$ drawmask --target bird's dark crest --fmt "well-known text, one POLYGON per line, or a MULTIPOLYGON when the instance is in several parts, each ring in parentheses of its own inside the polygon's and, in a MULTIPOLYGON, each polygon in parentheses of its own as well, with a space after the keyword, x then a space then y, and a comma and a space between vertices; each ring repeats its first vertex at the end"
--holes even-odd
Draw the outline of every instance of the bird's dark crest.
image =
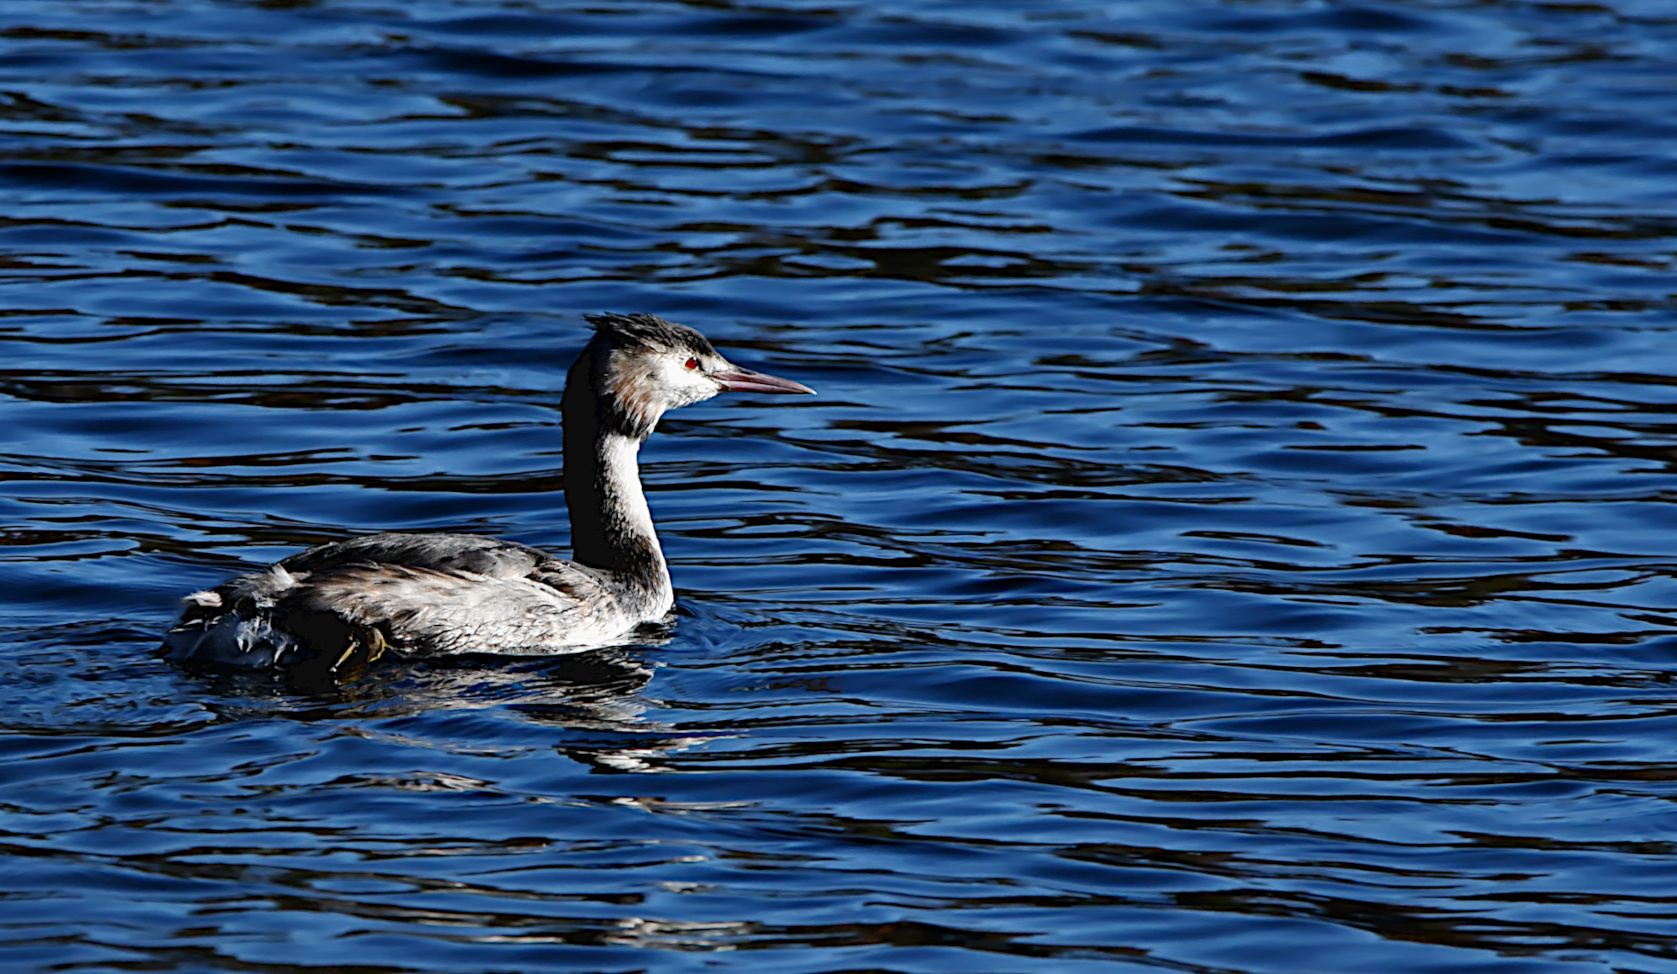
POLYGON ((585 315, 586 320, 593 324, 598 335, 606 336, 617 343, 647 347, 658 347, 688 349, 715 356, 716 351, 709 341, 696 330, 648 313, 627 314, 600 313, 585 315))

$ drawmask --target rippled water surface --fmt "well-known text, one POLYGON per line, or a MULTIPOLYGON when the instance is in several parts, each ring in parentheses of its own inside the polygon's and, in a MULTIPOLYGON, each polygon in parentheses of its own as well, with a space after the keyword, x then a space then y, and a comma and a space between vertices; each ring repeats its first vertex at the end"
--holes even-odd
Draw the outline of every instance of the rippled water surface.
POLYGON ((1677 560, 1677 152, 1677 9, 1666 0, 1195 0, 822 3, 282 0, 9 0, 0 7, 0 584, 0 968, 7 971, 470 972, 1465 972, 1677 972, 1677 560), (565 369, 598 310, 654 312, 701 328, 737 359, 820 389, 795 403, 736 395, 670 415, 645 451, 646 477, 681 597, 666 638, 574 658, 388 663, 336 689, 185 670, 155 653, 180 595, 314 542, 379 529, 476 531, 566 550, 556 412, 565 369))

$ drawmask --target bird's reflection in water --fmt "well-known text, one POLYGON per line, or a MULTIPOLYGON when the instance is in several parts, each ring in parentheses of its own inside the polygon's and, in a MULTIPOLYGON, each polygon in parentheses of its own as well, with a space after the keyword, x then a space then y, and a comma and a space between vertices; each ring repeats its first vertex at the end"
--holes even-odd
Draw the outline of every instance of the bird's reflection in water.
POLYGON ((515 657, 487 654, 420 660, 385 659, 346 680, 302 681, 269 671, 241 672, 207 669, 198 672, 210 691, 202 701, 222 722, 278 717, 300 721, 393 720, 439 711, 504 710, 523 720, 572 731, 554 750, 602 772, 653 772, 665 770, 660 757, 717 738, 716 733, 698 735, 646 717, 655 705, 641 694, 657 669, 644 650, 668 643, 674 632, 669 626, 648 625, 637 632, 634 645, 578 653, 515 657))
POLYGON ((423 660, 385 658, 345 679, 297 679, 293 674, 202 669, 197 672, 214 693, 205 700, 220 717, 244 720, 254 716, 281 716, 304 721, 355 718, 387 719, 434 711, 510 707, 575 726, 610 725, 638 719, 646 705, 633 697, 648 681, 655 669, 635 649, 668 642, 667 632, 636 640, 635 646, 556 655, 513 656, 474 654, 423 660))

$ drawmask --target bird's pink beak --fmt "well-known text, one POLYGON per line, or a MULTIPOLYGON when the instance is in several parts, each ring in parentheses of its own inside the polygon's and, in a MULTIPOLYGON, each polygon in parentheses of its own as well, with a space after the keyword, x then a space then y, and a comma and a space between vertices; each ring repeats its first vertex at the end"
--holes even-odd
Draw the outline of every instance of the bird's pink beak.
POLYGON ((730 364, 727 370, 710 374, 727 391, 787 394, 791 393, 816 394, 813 389, 794 381, 747 369, 730 364))

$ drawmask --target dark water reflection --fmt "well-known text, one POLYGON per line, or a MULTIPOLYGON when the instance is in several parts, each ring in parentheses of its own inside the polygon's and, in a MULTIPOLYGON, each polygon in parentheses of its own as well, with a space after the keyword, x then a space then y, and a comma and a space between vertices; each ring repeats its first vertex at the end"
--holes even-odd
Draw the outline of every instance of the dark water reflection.
POLYGON ((1407 2, 804 4, 16 0, 0 6, 0 585, 0 969, 24 971, 752 971, 1677 972, 1673 898, 1677 643, 1673 169, 1677 20, 1663 0, 1568 4, 1407 2), (569 659, 395 663, 338 688, 183 671, 153 652, 179 594, 329 537, 384 528, 484 531, 563 549, 556 411, 563 372, 593 310, 654 311, 699 326, 743 360, 813 384, 822 396, 797 403, 718 402, 671 416, 647 450, 649 490, 674 564, 682 614, 641 644, 569 659))

